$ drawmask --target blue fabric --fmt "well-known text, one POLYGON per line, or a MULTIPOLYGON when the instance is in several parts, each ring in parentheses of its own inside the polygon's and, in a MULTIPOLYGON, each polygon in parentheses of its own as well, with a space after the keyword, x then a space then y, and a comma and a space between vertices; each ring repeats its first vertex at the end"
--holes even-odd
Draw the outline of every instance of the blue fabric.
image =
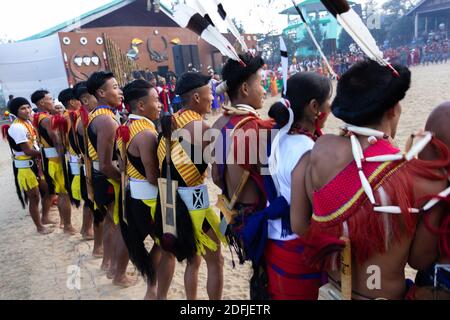
POLYGON ((244 246, 246 250, 247 256, 253 263, 258 264, 263 256, 268 236, 268 220, 276 220, 290 214, 290 206, 284 197, 280 196, 272 201, 268 207, 247 217, 247 220, 242 231, 242 238, 244 242, 244 246))
POLYGON ((270 267, 283 277, 292 279, 307 280, 320 279, 322 278, 322 274, 321 272, 305 274, 295 274, 289 273, 285 271, 280 267, 274 264, 271 264, 270 267))
POLYGON ((92 113, 98 110, 103 109, 107 109, 113 112, 114 113, 116 113, 116 109, 113 108, 108 106, 98 106, 98 107, 93 110, 95 111, 92 111, 92 113))

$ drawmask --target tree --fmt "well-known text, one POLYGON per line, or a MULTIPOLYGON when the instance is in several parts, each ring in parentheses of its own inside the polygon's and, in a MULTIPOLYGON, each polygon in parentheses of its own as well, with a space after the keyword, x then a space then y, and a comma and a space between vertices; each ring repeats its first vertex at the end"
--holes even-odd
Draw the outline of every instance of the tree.
POLYGON ((266 34, 262 34, 257 37, 261 39, 258 44, 259 47, 262 48, 263 52, 262 56, 266 63, 272 67, 277 64, 281 62, 280 49, 280 36, 282 36, 285 43, 288 54, 289 59, 291 62, 293 58, 298 45, 290 38, 284 35, 277 35, 270 33, 266 34))
POLYGON ((344 52, 348 52, 350 44, 354 43, 353 39, 350 36, 343 28, 341 32, 339 35, 338 42, 338 49, 344 52))
POLYGON ((387 0, 382 6, 385 18, 383 23, 383 27, 386 33, 386 37, 393 46, 406 45, 410 43, 414 36, 414 22, 412 17, 408 17, 404 14, 418 3, 418 0, 387 0))
POLYGON ((240 34, 244 34, 245 32, 245 30, 243 26, 242 21, 238 21, 236 18, 232 18, 232 21, 233 23, 236 27, 240 34))

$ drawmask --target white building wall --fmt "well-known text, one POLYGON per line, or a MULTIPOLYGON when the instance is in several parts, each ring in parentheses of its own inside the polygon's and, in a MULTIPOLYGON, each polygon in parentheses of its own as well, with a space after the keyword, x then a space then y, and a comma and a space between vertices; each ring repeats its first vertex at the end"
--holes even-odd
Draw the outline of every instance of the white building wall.
POLYGON ((68 83, 58 35, 55 34, 44 38, 22 42, 3 44, 0 45, 0 82, 6 102, 8 99, 8 95, 11 94, 15 97, 24 97, 30 100, 30 96, 36 89, 47 89, 55 98, 60 91, 68 87, 68 83))

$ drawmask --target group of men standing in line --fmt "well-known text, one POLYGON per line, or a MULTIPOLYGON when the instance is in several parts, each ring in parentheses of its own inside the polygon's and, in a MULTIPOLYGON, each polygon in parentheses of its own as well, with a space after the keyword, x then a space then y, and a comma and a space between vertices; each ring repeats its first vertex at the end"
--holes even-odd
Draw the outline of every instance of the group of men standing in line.
MULTIPOLYGON (((320 287, 328 285, 339 291, 348 285, 340 275, 338 254, 351 245, 352 282, 351 299, 393 299, 425 297, 429 291, 433 265, 448 263, 448 208, 445 203, 450 165, 449 153, 450 137, 442 121, 450 118, 449 105, 440 106, 429 118, 427 128, 433 135, 419 134, 420 149, 411 143, 411 150, 422 153, 403 156, 393 141, 401 112, 400 103, 410 86, 410 72, 405 66, 395 65, 398 75, 372 61, 359 61, 339 79, 336 99, 331 104, 332 84, 328 78, 316 73, 299 73, 288 80, 286 98, 272 106, 267 120, 261 119, 257 110, 263 107, 265 91, 261 84, 264 61, 259 57, 242 53, 242 64, 230 59, 223 68, 222 74, 230 104, 211 128, 203 119, 210 112, 213 99, 209 77, 192 71, 181 75, 176 84, 176 94, 180 96, 182 109, 173 114, 162 112, 157 88, 145 80, 135 80, 121 88, 111 72, 94 72, 88 80, 62 91, 58 98, 67 109, 62 116, 50 116, 53 104, 51 95, 46 90, 37 90, 30 98, 39 109, 31 122, 31 104, 24 98, 15 98, 9 104, 10 111, 16 118, 6 131, 13 155, 13 163, 17 192, 23 204, 27 203, 38 232, 46 234, 52 231, 48 214, 53 194, 57 194, 61 225, 67 234, 77 233, 71 223, 71 203, 78 206, 83 200, 83 236, 94 238, 93 254, 103 258, 101 267, 114 284, 127 287, 136 284, 136 279, 125 273, 130 259, 147 281, 146 299, 166 299, 177 261, 187 260, 184 281, 187 300, 197 298, 198 274, 202 257, 207 263, 207 292, 210 299, 221 299, 223 288, 223 265, 222 246, 233 247, 241 263, 250 259, 253 269, 249 296, 258 299, 318 299, 320 287), (321 131, 330 112, 347 123, 341 135, 322 135, 321 131), (209 165, 214 183, 222 190, 217 206, 221 212, 220 217, 211 207, 206 180, 209 165), (407 262, 420 271, 416 287, 406 287, 403 269, 407 262), (380 287, 367 288, 368 269, 372 264, 381 267, 380 287), (117 108, 126 103, 130 112, 125 121, 121 121, 117 108), (153 239, 153 248, 148 252, 144 243, 149 236, 153 239), (214 150, 212 159, 205 156, 207 148, 214 150), (211 132, 217 132, 215 139, 211 139, 211 132), (38 206, 42 201, 42 216, 38 206)), ((447 273, 441 271, 439 294, 448 298, 447 273)))

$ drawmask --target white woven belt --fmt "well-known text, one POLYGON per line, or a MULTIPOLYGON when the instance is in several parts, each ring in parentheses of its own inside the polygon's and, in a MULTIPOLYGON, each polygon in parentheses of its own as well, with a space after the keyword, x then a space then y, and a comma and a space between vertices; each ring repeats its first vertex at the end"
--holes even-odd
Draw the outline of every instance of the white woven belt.
POLYGON ((46 158, 55 158, 59 157, 58 153, 56 149, 57 148, 51 147, 53 148, 44 148, 44 153, 46 158))
POLYGON ((93 170, 94 169, 98 171, 100 171, 100 165, 98 161, 92 161, 93 170))
POLYGON ((146 180, 142 180, 131 178, 129 178, 129 184, 131 196, 133 199, 144 200, 156 199, 158 195, 158 188, 155 186, 151 184, 146 180))
POLYGON ((71 173, 71 174, 77 176, 75 175, 80 175, 80 168, 78 162, 69 162, 71 173))
POLYGON ((78 163, 80 158, 78 156, 70 155, 69 153, 69 162, 78 163))
POLYGON ((189 211, 204 209, 206 209, 210 206, 209 203, 209 198, 207 186, 206 184, 193 187, 178 187, 178 192, 180 196, 185 203, 189 211))
MULTIPOLYGON (((100 171, 100 162, 98 161, 92 161, 93 169, 98 170, 96 171, 100 171)), ((118 167, 118 162, 116 161, 112 161, 112 163, 113 165, 118 167)))
POLYGON ((24 168, 30 168, 34 165, 34 161, 30 159, 28 160, 20 160, 14 159, 14 164, 15 168, 19 169, 24 168))

